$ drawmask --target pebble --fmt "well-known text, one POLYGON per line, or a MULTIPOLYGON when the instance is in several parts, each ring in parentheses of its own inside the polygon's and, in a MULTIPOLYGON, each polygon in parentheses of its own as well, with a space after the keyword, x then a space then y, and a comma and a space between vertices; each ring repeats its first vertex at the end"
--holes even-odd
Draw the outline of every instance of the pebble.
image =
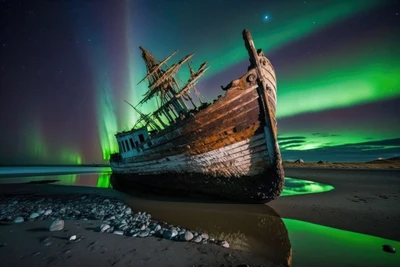
POLYGON ((147 230, 141 230, 138 235, 138 236, 144 238, 142 237, 146 237, 149 236, 150 232, 149 229, 145 229, 147 230))
POLYGON ((49 229, 51 231, 59 231, 63 230, 64 226, 64 220, 55 220, 51 225, 49 229))
POLYGON ((31 213, 29 217, 30 219, 34 219, 40 216, 39 214, 40 213, 35 212, 31 213))
POLYGON ((202 233, 201 235, 202 239, 208 240, 209 239, 209 235, 206 233, 202 233))
POLYGON ((122 235, 125 233, 122 231, 115 231, 113 233, 118 235, 122 235))
POLYGON ((169 229, 165 231, 164 230, 163 237, 167 239, 171 239, 178 235, 178 232, 174 229, 169 229))
POLYGON ((221 243, 221 247, 222 246, 226 248, 229 248, 229 243, 226 241, 222 241, 221 243))
POLYGON ((385 245, 382 246, 382 247, 385 252, 392 253, 396 253, 396 250, 393 246, 385 244, 385 245))
MULTIPOLYGON (((229 247, 228 242, 214 239, 209 237, 207 233, 200 233, 185 229, 183 227, 171 225, 163 221, 152 220, 151 215, 144 212, 136 212, 119 200, 115 198, 105 198, 101 196, 93 195, 71 194, 63 196, 62 195, 45 197, 31 196, 13 196, 0 204, 0 222, 9 222, 20 223, 26 220, 33 221, 47 219, 52 219, 53 221, 49 228, 50 231, 60 231, 64 229, 65 219, 76 220, 99 220, 103 222, 98 226, 97 231, 104 233, 113 233, 119 235, 129 234, 131 236, 144 238, 150 236, 162 237, 171 240, 175 240, 198 243, 215 243, 225 247, 229 247)), ((76 235, 68 235, 68 239, 75 242, 79 241, 76 235)), ((46 247, 51 244, 51 239, 43 242, 46 247)))
POLYGON ((52 212, 52 210, 51 209, 47 209, 44 213, 45 216, 47 216, 51 214, 52 212))
POLYGON ((194 237, 192 241, 196 243, 200 243, 202 241, 202 237, 199 235, 198 235, 194 237))
POLYGON ((102 233, 106 231, 110 228, 110 225, 106 224, 102 224, 100 227, 100 232, 102 232, 102 233))
POLYGON ((24 222, 24 218, 20 216, 18 217, 17 217, 12 221, 15 223, 20 223, 24 222))
POLYGON ((187 241, 191 241, 192 240, 194 236, 192 232, 188 231, 186 231, 184 235, 184 239, 187 241))

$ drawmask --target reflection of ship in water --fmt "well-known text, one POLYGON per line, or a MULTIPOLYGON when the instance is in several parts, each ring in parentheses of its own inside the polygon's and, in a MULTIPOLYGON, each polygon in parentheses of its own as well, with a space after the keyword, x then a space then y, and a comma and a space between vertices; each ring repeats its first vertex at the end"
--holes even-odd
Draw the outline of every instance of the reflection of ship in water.
POLYGON ((216 202, 210 202, 210 200, 192 199, 172 198, 168 196, 163 196, 159 194, 149 194, 146 188, 138 188, 136 183, 130 183, 116 174, 112 174, 111 177, 112 188, 131 195, 124 200, 134 209, 140 211, 145 211, 151 214, 152 218, 166 221, 169 223, 199 232, 205 232, 214 238, 228 241, 232 249, 247 251, 264 257, 270 261, 288 266, 291 266, 292 258, 292 250, 287 229, 279 214, 270 207, 263 204, 237 204, 216 202))

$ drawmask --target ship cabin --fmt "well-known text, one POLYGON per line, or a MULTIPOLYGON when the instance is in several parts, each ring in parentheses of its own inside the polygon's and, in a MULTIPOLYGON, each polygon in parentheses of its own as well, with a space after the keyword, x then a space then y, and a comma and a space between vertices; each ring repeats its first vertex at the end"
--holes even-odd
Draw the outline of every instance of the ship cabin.
POLYGON ((143 128, 133 129, 129 131, 121 132, 116 134, 116 138, 118 143, 119 149, 119 153, 123 159, 137 155, 142 150, 145 145, 147 146, 148 145, 149 135, 148 131, 146 127, 141 127, 143 128))

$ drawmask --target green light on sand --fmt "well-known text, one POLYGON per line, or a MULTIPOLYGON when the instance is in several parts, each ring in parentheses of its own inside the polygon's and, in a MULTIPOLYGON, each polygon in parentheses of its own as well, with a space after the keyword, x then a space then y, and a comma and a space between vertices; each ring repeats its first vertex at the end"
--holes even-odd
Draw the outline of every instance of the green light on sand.
POLYGON ((318 193, 327 192, 333 190, 334 188, 333 186, 315 182, 306 180, 297 179, 286 177, 285 178, 285 182, 283 190, 281 196, 289 196, 305 194, 318 193))

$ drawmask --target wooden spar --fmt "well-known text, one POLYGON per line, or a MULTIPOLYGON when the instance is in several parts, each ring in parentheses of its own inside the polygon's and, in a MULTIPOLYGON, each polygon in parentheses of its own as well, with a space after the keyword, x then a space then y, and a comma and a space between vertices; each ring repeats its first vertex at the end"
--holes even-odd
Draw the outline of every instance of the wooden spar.
POLYGON ((257 74, 257 81, 259 88, 259 92, 262 103, 264 107, 264 119, 265 125, 264 129, 266 137, 266 141, 270 152, 270 158, 272 166, 276 166, 281 163, 281 158, 280 151, 278 146, 277 139, 276 125, 272 119, 275 115, 271 110, 269 106, 268 97, 266 93, 269 89, 265 80, 264 81, 264 76, 262 66, 251 35, 249 31, 246 28, 242 33, 246 48, 248 52, 250 59, 251 66, 254 67, 257 74))
POLYGON ((169 79, 170 77, 176 74, 176 73, 182 65, 193 57, 194 53, 188 55, 177 63, 178 64, 175 64, 168 69, 166 71, 158 80, 149 86, 149 89, 153 89, 158 86, 162 83, 169 79))
MULTIPOLYGON (((194 85, 192 86, 194 87, 192 87, 200 103, 201 106, 203 103, 203 99, 202 101, 201 96, 200 94, 194 85)), ((193 79, 194 78, 196 73, 191 66, 189 62, 188 61, 188 65, 190 72, 190 76, 191 78, 189 79, 193 79)), ((204 66, 207 64, 208 64, 209 61, 205 61, 207 62, 202 63, 199 68, 198 71, 204 66)), ((197 108, 193 103, 191 97, 190 100, 194 106, 196 108, 197 108)))
POLYGON ((189 81, 189 83, 184 86, 175 96, 177 98, 181 97, 182 95, 187 93, 188 90, 194 86, 196 82, 209 68, 208 66, 207 68, 205 68, 195 74, 194 78, 189 81))
POLYGON ((161 130, 161 129, 157 123, 150 118, 150 116, 145 114, 141 112, 135 107, 130 103, 128 101, 124 100, 127 104, 131 106, 138 114, 139 112, 140 118, 137 123, 136 123, 134 127, 142 120, 144 120, 146 124, 146 126, 149 125, 154 130, 161 130))
POLYGON ((159 86, 163 83, 167 81, 169 79, 173 78, 173 77, 182 65, 193 57, 194 53, 188 55, 183 59, 178 62, 178 63, 173 65, 163 73, 163 75, 157 79, 154 83, 149 86, 149 90, 145 95, 145 97, 137 104, 140 105, 144 103, 150 99, 158 92, 164 90, 168 91, 173 90, 171 86, 168 87, 169 89, 160 88, 159 86))
POLYGON ((138 85, 145 80, 158 71, 162 66, 163 65, 173 56, 179 51, 177 50, 175 50, 172 54, 162 61, 141 80, 139 81, 137 85, 138 85))

